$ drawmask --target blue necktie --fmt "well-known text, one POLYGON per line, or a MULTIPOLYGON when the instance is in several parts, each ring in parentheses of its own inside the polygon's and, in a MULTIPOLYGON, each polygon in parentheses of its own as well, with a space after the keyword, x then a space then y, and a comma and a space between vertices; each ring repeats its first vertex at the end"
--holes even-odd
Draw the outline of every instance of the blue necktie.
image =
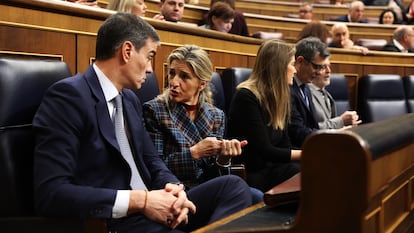
POLYGON ((122 155, 127 162, 131 170, 131 178, 130 185, 132 189, 145 190, 147 189, 139 173, 133 157, 133 156, 127 136, 125 130, 123 115, 122 98, 120 94, 114 98, 115 114, 114 119, 114 123, 116 136, 122 155))
POLYGON ((303 85, 300 85, 302 97, 305 103, 307 108, 309 109, 309 100, 307 94, 306 84, 301 84, 303 85))

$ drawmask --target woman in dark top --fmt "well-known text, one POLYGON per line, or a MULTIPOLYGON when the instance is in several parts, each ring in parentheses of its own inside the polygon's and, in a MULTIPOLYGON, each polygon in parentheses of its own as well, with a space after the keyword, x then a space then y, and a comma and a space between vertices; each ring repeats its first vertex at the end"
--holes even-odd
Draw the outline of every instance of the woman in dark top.
POLYGON ((247 172, 247 181, 250 186, 266 191, 278 184, 291 177, 299 171, 299 164, 293 161, 300 159, 301 151, 292 149, 287 132, 287 126, 290 116, 290 92, 289 87, 293 82, 293 77, 296 72, 294 65, 294 49, 289 45, 284 42, 277 40, 268 40, 263 43, 259 49, 254 67, 251 75, 249 79, 239 84, 238 89, 233 99, 229 112, 229 121, 228 128, 230 136, 241 139, 250 141, 238 159, 245 164, 247 172))
MULTIPOLYGON (((229 4, 230 7, 234 10, 235 10, 234 15, 234 20, 232 26, 232 27, 229 32, 229 33, 242 36, 250 36, 248 30, 247 24, 244 17, 243 13, 236 11, 235 6, 235 1, 233 0, 211 0, 210 5, 210 10, 215 2, 223 2, 229 4)), ((208 23, 207 22, 208 14, 205 14, 199 25, 203 25, 208 23)))

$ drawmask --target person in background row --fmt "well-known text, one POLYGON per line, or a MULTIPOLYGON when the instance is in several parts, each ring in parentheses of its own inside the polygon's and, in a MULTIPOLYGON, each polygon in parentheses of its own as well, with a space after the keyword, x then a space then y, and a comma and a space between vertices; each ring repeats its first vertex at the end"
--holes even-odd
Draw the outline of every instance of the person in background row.
POLYGON ((404 10, 405 14, 404 14, 406 17, 407 24, 414 24, 414 0, 412 0, 408 5, 406 9, 404 10))
POLYGON ((358 114, 354 111, 346 111, 338 117, 337 114, 335 101, 331 94, 324 88, 330 84, 330 77, 331 71, 329 58, 327 58, 324 63, 325 69, 317 70, 315 77, 309 85, 311 91, 314 114, 316 120, 320 129, 343 129, 351 127, 356 126, 361 123, 358 114))
POLYGON ((404 25, 407 21, 407 18, 404 12, 405 11, 403 2, 400 0, 365 0, 363 1, 366 6, 386 6, 388 10, 389 9, 392 10, 395 12, 395 18, 397 22, 404 23, 404 25))
MULTIPOLYGON (((167 60, 169 72, 168 77, 168 86, 161 95, 143 104, 144 117, 147 129, 155 145, 158 154, 166 164, 169 169, 190 189, 220 175, 220 166, 230 166, 232 157, 240 155, 243 147, 247 142, 234 139, 224 139, 226 120, 224 112, 213 105, 213 100, 210 85, 213 70, 213 66, 207 52, 194 45, 185 45, 172 51, 167 60)), ((262 201, 263 194, 257 190, 251 190, 254 195, 254 203, 262 201)))
MULTIPOLYGON (((210 3, 210 10, 216 2, 223 2, 229 4, 229 5, 235 12, 234 21, 232 25, 232 29, 228 33, 242 36, 250 36, 249 33, 246 21, 244 15, 240 12, 236 10, 235 5, 235 0, 211 0, 210 3)), ((199 25, 202 25, 207 24, 207 19, 208 15, 207 13, 202 17, 204 18, 200 21, 199 25)))
POLYGON ((153 18, 155 19, 168 21, 173 22, 177 22, 181 21, 182 17, 183 17, 185 4, 184 0, 161 0, 159 5, 160 9, 160 13, 154 16, 153 18))
POLYGON ((33 125, 36 141, 34 156, 34 200, 37 213, 44 216, 83 219, 101 219, 105 221, 109 232, 131 233, 136 232, 188 232, 220 219, 251 205, 252 198, 249 187, 241 178, 234 176, 222 176, 204 183, 186 192, 178 178, 171 173, 157 154, 152 141, 145 128, 140 100, 131 89, 139 89, 145 81, 146 72, 152 72, 151 62, 157 50, 160 40, 154 28, 138 16, 128 13, 116 13, 106 19, 97 33, 96 52, 96 60, 85 72, 58 82, 49 88, 33 120, 33 125))
POLYGON ((338 48, 343 48, 356 50, 360 51, 364 55, 368 53, 369 49, 365 47, 356 45, 355 46, 353 42, 350 38, 349 30, 346 24, 344 23, 336 23, 332 26, 331 30, 332 40, 328 45, 329 47, 338 48))
POLYGON ((112 10, 119 12, 131 13, 141 17, 144 17, 147 9, 147 7, 144 1, 145 0, 110 0, 107 9, 112 10))
POLYGON ((330 2, 329 0, 330 4, 337 5, 335 6, 340 6, 344 4, 343 1, 344 0, 330 0, 330 2))
POLYGON ((98 1, 96 0, 91 1, 89 0, 69 0, 67 1, 72 2, 74 3, 88 6, 99 7, 98 5, 98 1))
POLYGON ((327 26, 319 21, 311 21, 305 25, 299 33, 297 38, 296 40, 297 42, 307 37, 316 37, 320 39, 323 42, 327 44, 328 40, 331 36, 330 32, 327 26))
POLYGON ((348 14, 346 15, 335 18, 334 21, 345 22, 363 23, 367 23, 368 21, 365 19, 363 19, 364 9, 365 7, 363 2, 359 1, 353 1, 349 6, 348 14))
POLYGON ((400 22, 398 21, 396 13, 391 9, 384 9, 379 16, 379 24, 399 24, 400 22))
POLYGON ((234 15, 235 17, 234 11, 227 3, 221 2, 216 2, 216 4, 215 2, 210 10, 209 9, 207 20, 207 24, 200 26, 202 28, 210 29, 226 33, 229 32, 232 27, 232 25, 234 21, 234 15))
POLYGON ((313 12, 313 5, 311 3, 307 2, 302 2, 299 7, 299 18, 302 19, 306 19, 311 20, 313 15, 312 10, 313 12))
POLYGON ((248 140, 249 143, 244 148, 241 156, 234 158, 245 164, 247 172, 247 183, 251 186, 259 189, 264 192, 270 189, 276 185, 288 179, 300 171, 299 161, 301 156, 301 150, 293 149, 289 139, 287 129, 290 118, 290 96, 289 85, 292 85, 294 73, 296 73, 294 55, 294 48, 290 45, 280 40, 272 39, 264 42, 259 48, 254 66, 251 74, 248 79, 237 86, 237 91, 234 96, 229 111, 229 115, 228 132, 230 137, 234 137, 240 140, 248 140))
POLYGON ((412 27, 411 26, 403 25, 405 26, 400 26, 395 29, 393 36, 393 40, 388 43, 383 47, 382 51, 399 52, 407 53, 407 52, 411 53, 414 52, 414 32, 412 27))

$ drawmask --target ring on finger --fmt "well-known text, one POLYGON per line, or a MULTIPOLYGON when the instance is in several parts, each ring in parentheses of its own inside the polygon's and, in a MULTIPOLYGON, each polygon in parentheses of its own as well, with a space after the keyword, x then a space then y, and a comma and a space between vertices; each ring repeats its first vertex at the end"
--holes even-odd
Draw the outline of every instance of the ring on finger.
POLYGON ((166 221, 167 225, 171 225, 173 221, 173 220, 169 218, 168 217, 166 221))

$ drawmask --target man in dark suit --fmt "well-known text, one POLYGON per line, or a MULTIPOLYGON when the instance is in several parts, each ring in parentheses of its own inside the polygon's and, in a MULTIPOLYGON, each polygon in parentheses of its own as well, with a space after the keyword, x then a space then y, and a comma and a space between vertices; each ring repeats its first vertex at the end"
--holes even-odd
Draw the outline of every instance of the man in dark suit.
POLYGON ((383 47, 382 51, 398 52, 402 52, 405 53, 410 52, 410 53, 414 52, 414 32, 411 26, 400 26, 395 29, 393 36, 393 40, 388 43, 383 47))
POLYGON ((334 21, 345 22, 363 23, 367 23, 368 21, 365 19, 363 19, 364 9, 365 6, 363 2, 359 1, 352 1, 349 7, 348 14, 335 18, 334 21))
POLYGON ((190 231, 242 209, 251 204, 251 194, 248 186, 241 178, 234 176, 223 176, 209 181, 186 192, 182 184, 178 184, 179 180, 170 172, 155 151, 153 143, 144 127, 141 104, 135 94, 126 88, 140 88, 145 79, 145 74, 152 71, 151 60, 155 55, 159 42, 159 37, 153 28, 143 20, 131 14, 119 13, 109 17, 99 29, 96 46, 96 61, 86 72, 63 80, 53 85, 47 92, 33 122, 36 138, 36 144, 34 162, 34 175, 35 207, 39 214, 54 217, 64 217, 85 219, 92 218, 106 219, 109 232, 173 232, 190 231))
POLYGON ((308 84, 318 75, 318 73, 328 68, 326 64, 324 63, 330 54, 325 43, 321 42, 317 37, 308 37, 299 41, 296 45, 295 61, 296 74, 294 78, 293 84, 291 87, 291 121, 288 127, 289 136, 291 140, 292 145, 299 148, 301 147, 306 137, 314 131, 319 129, 318 123, 314 117, 312 99, 308 84))

